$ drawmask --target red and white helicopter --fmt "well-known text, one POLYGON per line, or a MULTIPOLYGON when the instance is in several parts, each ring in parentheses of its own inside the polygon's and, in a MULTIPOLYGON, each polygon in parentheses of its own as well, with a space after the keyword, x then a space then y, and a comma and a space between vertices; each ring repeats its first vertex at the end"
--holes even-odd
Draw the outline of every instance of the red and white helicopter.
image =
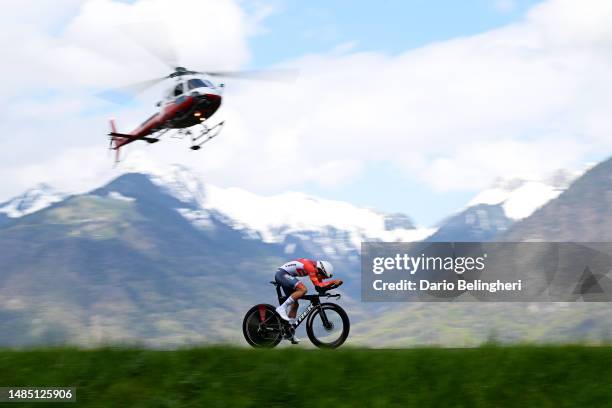
MULTIPOLYGON (((218 135, 224 126, 224 120, 209 127, 206 122, 216 113, 222 103, 224 84, 214 85, 212 78, 228 78, 257 79, 286 82, 295 80, 298 71, 290 69, 280 69, 245 71, 192 71, 175 63, 176 57, 165 55, 141 44, 153 55, 172 68, 173 72, 165 76, 137 83, 114 90, 109 92, 124 94, 136 94, 164 81, 173 79, 177 81, 165 93, 162 100, 156 104, 159 110, 131 132, 125 133, 118 132, 113 118, 110 122, 111 130, 108 134, 110 141, 109 149, 115 150, 115 161, 119 162, 119 152, 120 148, 135 141, 141 140, 150 143, 158 142, 162 136, 171 131, 176 130, 180 138, 186 136, 190 137, 190 149, 199 150, 203 144, 209 141, 218 135)), ((99 95, 104 97, 109 91, 99 95)))

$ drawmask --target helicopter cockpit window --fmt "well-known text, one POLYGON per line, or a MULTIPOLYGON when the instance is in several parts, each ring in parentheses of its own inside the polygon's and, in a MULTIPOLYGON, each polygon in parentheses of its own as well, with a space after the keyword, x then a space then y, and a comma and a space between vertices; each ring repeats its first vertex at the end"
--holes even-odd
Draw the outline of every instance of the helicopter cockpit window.
POLYGON ((192 89, 204 87, 211 87, 211 84, 207 81, 205 81, 197 78, 195 79, 190 79, 188 82, 188 87, 190 90, 192 89))
POLYGON ((184 84, 180 83, 175 87, 173 94, 175 95, 173 96, 178 96, 182 94, 183 92, 183 85, 184 84))

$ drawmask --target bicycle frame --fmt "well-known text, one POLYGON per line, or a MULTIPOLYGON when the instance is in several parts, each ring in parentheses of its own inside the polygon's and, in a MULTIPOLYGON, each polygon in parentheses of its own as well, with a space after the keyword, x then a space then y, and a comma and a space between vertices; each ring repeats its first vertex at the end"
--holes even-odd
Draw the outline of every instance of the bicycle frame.
MULTIPOLYGON (((297 315, 296 321, 293 327, 296 328, 314 312, 317 308, 321 308, 320 297, 333 298, 339 298, 342 296, 339 294, 314 294, 312 295, 305 295, 300 298, 300 300, 307 300, 311 302, 306 309, 298 316, 297 315)), ((277 294, 279 305, 283 304, 288 297, 289 296, 283 296, 282 294, 280 285, 275 281, 270 281, 275 287, 277 294)), ((321 315, 324 326, 328 327, 329 322, 325 314, 324 309, 321 309, 321 315)))

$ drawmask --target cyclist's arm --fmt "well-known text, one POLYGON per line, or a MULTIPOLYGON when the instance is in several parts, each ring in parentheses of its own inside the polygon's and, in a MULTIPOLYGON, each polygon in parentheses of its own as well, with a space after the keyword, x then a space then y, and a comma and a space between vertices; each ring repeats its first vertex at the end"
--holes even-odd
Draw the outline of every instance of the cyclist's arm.
POLYGON ((323 288, 328 288, 334 285, 337 287, 341 285, 343 281, 335 279, 325 282, 321 279, 317 273, 316 267, 309 263, 305 265, 305 269, 309 276, 309 277, 316 288, 325 289, 323 288))
POLYGON ((325 282, 320 279, 317 273, 317 269, 316 268, 312 263, 309 262, 304 264, 304 270, 307 272, 310 279, 315 287, 320 288, 325 288, 329 286, 334 283, 331 281, 325 282))
POLYGON ((315 286, 315 289, 320 293, 324 292, 328 290, 334 289, 342 285, 343 281, 334 279, 335 280, 330 280, 326 282, 322 282, 322 285, 318 286, 315 286))

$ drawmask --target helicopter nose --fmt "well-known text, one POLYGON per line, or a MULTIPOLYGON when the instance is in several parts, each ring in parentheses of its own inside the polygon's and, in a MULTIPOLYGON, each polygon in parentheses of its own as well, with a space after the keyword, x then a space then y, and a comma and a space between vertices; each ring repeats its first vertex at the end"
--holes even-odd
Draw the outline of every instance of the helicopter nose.
POLYGON ((217 107, 220 105, 221 101, 221 96, 215 93, 204 93, 200 98, 201 104, 208 107, 217 107))
POLYGON ((210 112, 205 116, 209 116, 213 113, 220 107, 221 103, 221 96, 217 94, 213 93, 206 93, 199 96, 196 103, 197 108, 210 112))
POLYGON ((206 93, 205 95, 204 93, 204 98, 211 101, 219 101, 221 98, 221 96, 217 94, 211 93, 206 93))

